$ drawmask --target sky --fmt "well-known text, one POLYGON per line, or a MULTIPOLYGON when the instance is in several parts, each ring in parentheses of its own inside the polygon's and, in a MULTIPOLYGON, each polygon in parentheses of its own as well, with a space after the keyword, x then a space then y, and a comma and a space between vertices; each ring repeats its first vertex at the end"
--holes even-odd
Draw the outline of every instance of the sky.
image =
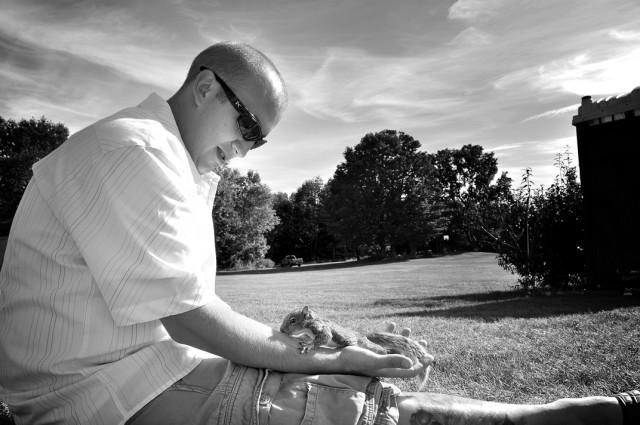
POLYGON ((214 42, 234 40, 249 43, 270 57, 286 79, 291 105, 281 122, 269 135, 268 144, 229 164, 243 172, 254 169, 273 192, 294 193, 304 181, 319 176, 326 183, 342 160, 345 147, 357 145, 365 134, 389 129, 401 131, 420 141, 423 150, 429 153, 476 143, 498 158, 498 168, 519 184, 524 169, 532 168, 534 184, 549 186, 557 174, 556 157, 568 148, 577 166, 575 127, 571 126, 582 96, 591 95, 594 100, 631 91, 640 84, 640 2, 634 0, 105 0, 0 0, 0 116, 7 119, 42 117, 65 124, 72 133, 123 108, 139 104, 152 91, 168 99, 182 84, 192 58, 214 42))

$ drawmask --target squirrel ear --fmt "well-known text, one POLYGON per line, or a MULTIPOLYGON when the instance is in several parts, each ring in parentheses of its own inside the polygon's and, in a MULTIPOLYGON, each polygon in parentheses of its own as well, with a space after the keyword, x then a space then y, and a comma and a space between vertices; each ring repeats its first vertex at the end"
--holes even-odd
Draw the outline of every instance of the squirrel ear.
POLYGON ((304 306, 303 310, 302 311, 303 316, 306 318, 311 316, 310 310, 308 306, 304 306))

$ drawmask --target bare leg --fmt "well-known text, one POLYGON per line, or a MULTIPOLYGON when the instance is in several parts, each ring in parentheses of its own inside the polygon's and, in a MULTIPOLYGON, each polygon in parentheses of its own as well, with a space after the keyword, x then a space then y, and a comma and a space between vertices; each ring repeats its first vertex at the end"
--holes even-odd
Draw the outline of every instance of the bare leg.
POLYGON ((622 412, 616 399, 612 397, 590 397, 574 399, 562 399, 545 405, 520 405, 495 403, 439 394, 427 393, 403 393, 398 396, 399 419, 399 425, 554 425, 600 425, 604 424, 617 425, 622 425, 622 412))

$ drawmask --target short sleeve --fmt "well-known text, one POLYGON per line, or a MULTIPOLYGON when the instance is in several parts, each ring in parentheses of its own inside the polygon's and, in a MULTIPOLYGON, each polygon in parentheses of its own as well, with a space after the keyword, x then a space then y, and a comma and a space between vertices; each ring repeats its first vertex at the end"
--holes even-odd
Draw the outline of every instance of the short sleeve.
POLYGON ((48 179, 46 169, 34 174, 38 179, 39 186, 58 218, 68 230, 79 250, 117 325, 129 325, 154 320, 188 311, 205 304, 213 297, 215 277, 215 252, 212 216, 206 201, 198 192, 192 175, 182 173, 162 151, 144 146, 136 145, 101 152, 76 171, 55 184, 48 179))

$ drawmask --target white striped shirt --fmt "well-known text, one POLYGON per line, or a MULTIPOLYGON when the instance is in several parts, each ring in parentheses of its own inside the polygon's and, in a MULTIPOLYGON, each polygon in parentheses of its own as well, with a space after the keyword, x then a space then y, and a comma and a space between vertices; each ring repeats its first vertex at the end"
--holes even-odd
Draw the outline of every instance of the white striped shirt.
POLYGON ((137 107, 125 109, 73 135, 64 144, 33 166, 34 175, 22 199, 11 230, 0 278, 0 395, 10 406, 20 423, 122 424, 137 410, 198 365, 200 359, 192 350, 171 340, 159 319, 194 309, 207 303, 214 294, 215 254, 211 209, 219 177, 212 173, 200 175, 183 144, 169 105, 154 93, 137 107))

